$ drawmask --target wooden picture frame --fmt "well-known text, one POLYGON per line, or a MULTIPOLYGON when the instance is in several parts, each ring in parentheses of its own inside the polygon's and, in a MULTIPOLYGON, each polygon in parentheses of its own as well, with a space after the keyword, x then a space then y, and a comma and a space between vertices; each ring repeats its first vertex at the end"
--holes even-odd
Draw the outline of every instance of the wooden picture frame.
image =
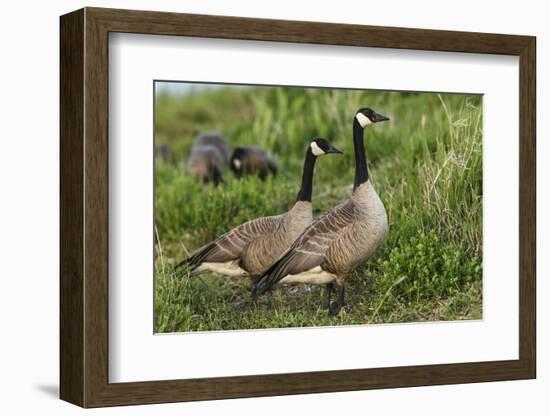
POLYGON ((536 378, 535 276, 536 228, 536 144, 535 140, 536 116, 535 62, 536 42, 534 37, 522 36, 275 20, 92 8, 86 8, 62 16, 60 20, 61 111, 60 224, 60 395, 62 399, 83 407, 90 407, 330 392, 536 378), (520 69, 519 113, 520 117, 519 246, 519 359, 515 360, 298 373, 123 383, 108 383, 108 225, 108 36, 110 32, 305 43, 509 55, 518 56, 520 69))

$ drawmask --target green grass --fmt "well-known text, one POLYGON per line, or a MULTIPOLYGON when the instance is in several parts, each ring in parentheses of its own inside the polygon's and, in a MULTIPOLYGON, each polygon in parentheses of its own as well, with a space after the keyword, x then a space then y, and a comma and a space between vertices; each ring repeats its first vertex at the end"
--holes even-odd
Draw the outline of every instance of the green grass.
POLYGON ((155 332, 172 332, 447 320, 480 319, 482 314, 482 102, 479 96, 289 88, 224 88, 183 96, 159 94, 156 105, 156 141, 172 145, 176 162, 172 164, 157 161, 155 169, 157 250, 155 274, 155 332), (232 227, 252 218, 284 212, 293 204, 299 185, 304 152, 312 137, 326 137, 346 154, 342 156, 328 156, 320 159, 316 167, 313 197, 314 217, 345 200, 350 193, 354 170, 351 122, 356 109, 367 104, 392 120, 367 129, 365 141, 372 180, 388 212, 390 233, 383 247, 348 279, 346 295, 347 308, 332 319, 322 307, 323 291, 316 286, 283 286, 274 291, 274 309, 248 306, 250 283, 247 279, 207 275, 189 277, 185 271, 176 273, 173 266, 189 253, 232 227), (224 185, 216 187, 199 184, 185 172, 185 162, 192 139, 198 132, 213 129, 224 131, 232 145, 255 144, 266 148, 278 158, 280 175, 263 182, 253 176, 239 181, 226 172, 224 185))

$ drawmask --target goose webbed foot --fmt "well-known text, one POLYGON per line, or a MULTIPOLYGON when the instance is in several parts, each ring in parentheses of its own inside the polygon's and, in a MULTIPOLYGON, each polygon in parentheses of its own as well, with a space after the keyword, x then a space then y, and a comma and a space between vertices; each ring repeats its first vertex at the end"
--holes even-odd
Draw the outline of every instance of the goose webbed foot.
POLYGON ((254 306, 258 305, 257 304, 257 291, 255 286, 253 286, 251 290, 251 304, 254 306))
POLYGON ((244 310, 251 309, 256 307, 256 303, 255 300, 251 299, 242 299, 237 303, 237 307, 242 310, 244 310))
POLYGON ((275 309, 274 308, 273 297, 271 292, 270 290, 267 294, 267 299, 265 303, 265 305, 266 309, 271 310, 275 309))
POLYGON ((329 315, 334 317, 338 315, 341 309, 340 305, 336 302, 332 302, 328 309, 329 309, 329 315))
MULTIPOLYGON (((264 304, 265 308, 269 310, 270 310, 274 309, 273 298, 271 289, 269 289, 266 293, 267 300, 264 304)), ((251 291, 251 302, 252 306, 257 307, 258 305, 258 296, 256 286, 253 286, 253 287, 251 291)))

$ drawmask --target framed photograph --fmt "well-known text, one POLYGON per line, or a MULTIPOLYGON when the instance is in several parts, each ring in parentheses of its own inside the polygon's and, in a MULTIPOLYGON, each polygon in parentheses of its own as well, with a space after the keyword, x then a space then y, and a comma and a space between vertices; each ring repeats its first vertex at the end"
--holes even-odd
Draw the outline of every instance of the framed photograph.
POLYGON ((535 37, 91 8, 61 16, 61 145, 60 398, 83 407, 93 407, 524 379, 536 377, 535 288, 535 159, 535 37))

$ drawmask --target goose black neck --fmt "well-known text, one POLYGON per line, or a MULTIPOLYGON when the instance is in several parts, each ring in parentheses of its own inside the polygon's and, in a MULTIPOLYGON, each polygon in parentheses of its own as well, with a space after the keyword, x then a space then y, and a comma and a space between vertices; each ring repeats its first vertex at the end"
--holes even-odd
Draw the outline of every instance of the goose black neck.
POLYGON ((306 201, 311 202, 312 196, 312 185, 314 169, 316 158, 313 154, 310 147, 306 153, 304 164, 302 180, 301 188, 297 196, 297 201, 306 201))
POLYGON ((356 167, 354 185, 354 190, 363 183, 367 182, 369 178, 368 174, 368 170, 365 147, 363 139, 364 133, 364 129, 359 123, 356 118, 354 119, 353 128, 354 143, 354 147, 356 167))

